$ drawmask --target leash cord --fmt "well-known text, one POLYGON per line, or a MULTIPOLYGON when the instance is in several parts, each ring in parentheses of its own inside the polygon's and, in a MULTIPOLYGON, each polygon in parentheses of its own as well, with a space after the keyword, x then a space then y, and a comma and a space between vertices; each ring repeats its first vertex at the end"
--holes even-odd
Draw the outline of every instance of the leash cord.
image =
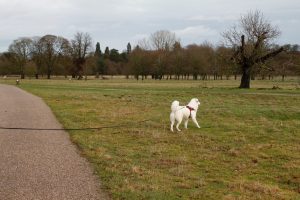
MULTIPOLYGON (((127 127, 131 124, 119 124, 121 125, 105 126, 99 127, 81 128, 34 128, 16 127, 0 127, 1 130, 28 130, 47 131, 76 131, 93 130, 97 130, 113 128, 122 127, 127 127)), ((146 120, 135 122, 139 124, 142 123, 149 121, 150 121, 150 119, 146 119, 146 120)))

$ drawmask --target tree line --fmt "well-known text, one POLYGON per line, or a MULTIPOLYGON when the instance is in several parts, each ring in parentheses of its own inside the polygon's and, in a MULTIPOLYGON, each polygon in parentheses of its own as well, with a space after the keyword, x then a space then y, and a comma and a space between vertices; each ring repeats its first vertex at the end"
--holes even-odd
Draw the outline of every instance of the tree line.
POLYGON ((242 75, 240 88, 250 88, 250 80, 260 76, 262 79, 280 75, 283 81, 287 75, 300 75, 300 49, 298 44, 281 46, 272 44, 271 41, 279 35, 280 31, 265 20, 261 12, 257 11, 249 13, 241 18, 239 25, 223 33, 224 41, 222 45, 214 46, 208 42, 200 44, 191 44, 183 47, 174 33, 166 30, 161 30, 152 34, 147 38, 140 40, 134 48, 128 43, 126 49, 121 53, 116 49, 105 48, 103 52, 98 41, 94 48, 91 36, 87 33, 77 32, 71 40, 55 35, 47 35, 40 37, 25 37, 14 40, 10 45, 7 52, 0 53, 0 75, 18 74, 23 78, 27 75, 34 76, 38 79, 41 75, 50 79, 52 75, 70 75, 74 78, 81 79, 88 75, 94 75, 98 78, 107 75, 124 75, 128 78, 133 75, 136 79, 187 79, 191 78, 195 80, 202 79, 228 79, 232 76, 242 75))

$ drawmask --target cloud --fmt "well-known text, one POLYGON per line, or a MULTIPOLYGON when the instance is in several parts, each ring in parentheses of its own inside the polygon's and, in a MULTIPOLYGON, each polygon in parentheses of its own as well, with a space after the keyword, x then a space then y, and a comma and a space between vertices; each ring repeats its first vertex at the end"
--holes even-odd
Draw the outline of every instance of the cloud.
POLYGON ((212 42, 212 44, 216 44, 220 40, 220 36, 219 31, 214 29, 207 26, 201 25, 198 25, 194 26, 189 26, 182 29, 178 29, 174 31, 177 37, 179 37, 180 40, 182 45, 185 46, 189 45, 190 44, 198 44, 202 43, 206 41, 212 42))
POLYGON ((132 41, 137 41, 145 38, 149 38, 150 34, 137 34, 132 37, 131 38, 132 41))
POLYGON ((60 35, 69 39, 78 31, 89 32, 95 41, 99 41, 103 45, 122 50, 128 42, 134 42, 145 37, 158 30, 169 30, 175 32, 180 37, 182 42, 189 43, 193 43, 205 40, 215 42, 220 33, 235 23, 240 16, 250 10, 260 9, 271 22, 280 20, 280 28, 284 33, 282 37, 294 43, 300 43, 298 35, 300 25, 298 20, 300 16, 299 12, 300 8, 299 0, 255 0, 251 1, 241 0, 212 0, 208 1, 190 0, 181 1, 167 0, 91 0, 0 0, 0 23, 1 31, 0 35, 1 43, 0 51, 5 51, 11 41, 23 36, 32 36, 48 34, 60 35))
POLYGON ((177 30, 174 31, 176 35, 180 37, 184 37, 193 38, 198 37, 213 36, 218 34, 218 31, 215 30, 208 27, 202 26, 204 25, 201 25, 197 26, 193 26, 187 27, 183 29, 177 30))
POLYGON ((195 21, 215 21, 219 22, 228 21, 238 20, 240 16, 238 15, 229 14, 227 15, 222 15, 216 16, 218 15, 212 16, 208 16, 210 15, 204 16, 206 15, 201 15, 191 16, 193 17, 188 18, 188 20, 195 21))

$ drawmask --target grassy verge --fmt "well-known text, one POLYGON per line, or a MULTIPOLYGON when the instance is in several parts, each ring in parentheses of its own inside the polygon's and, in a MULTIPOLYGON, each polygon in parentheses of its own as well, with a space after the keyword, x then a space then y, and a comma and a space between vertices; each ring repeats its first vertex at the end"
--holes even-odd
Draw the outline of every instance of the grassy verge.
MULTIPOLYGON (((247 90, 235 89, 239 82, 231 81, 151 81, 138 82, 127 80, 99 81, 25 80, 20 87, 43 98, 51 108, 61 123, 67 128, 96 127, 123 124, 127 126, 95 131, 76 131, 70 132, 72 141, 81 149, 82 153, 92 163, 103 184, 115 199, 296 199, 300 198, 300 92, 297 81, 288 81, 284 83, 267 81, 255 81, 252 85, 254 89, 247 90), (169 128, 169 117, 171 101, 176 99, 184 104, 194 97, 198 97, 201 102, 198 119, 202 128, 198 129, 190 122, 189 129, 179 133, 170 133, 169 128), (150 122, 136 123, 149 118, 150 122), (274 85, 282 89, 271 90, 274 85)), ((14 83, 8 80, 0 82, 14 83)))

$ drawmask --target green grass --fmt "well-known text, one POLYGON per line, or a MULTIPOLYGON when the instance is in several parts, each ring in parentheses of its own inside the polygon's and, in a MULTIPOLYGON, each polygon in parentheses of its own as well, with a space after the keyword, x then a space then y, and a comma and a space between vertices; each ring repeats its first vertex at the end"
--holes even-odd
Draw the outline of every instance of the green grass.
MULTIPOLYGON (((300 199, 300 94, 298 79, 284 82, 268 81, 256 81, 252 82, 253 89, 245 90, 237 89, 238 81, 150 81, 138 82, 131 80, 92 80, 88 81, 40 80, 23 80, 20 87, 43 98, 53 111, 61 123, 67 128, 98 127, 123 124, 127 126, 95 131, 70 131, 71 139, 80 149, 83 155, 93 164, 95 171, 100 178, 102 183, 114 199, 300 199), (185 105, 192 97, 198 97, 201 102, 197 118, 202 128, 198 130, 190 121, 189 129, 179 133, 169 131, 169 115, 171 102, 176 99, 185 105), (282 89, 271 90, 274 85, 282 89), (136 123, 146 119, 151 120, 143 123, 136 123)), ((1 80, 2 83, 14 84, 12 80, 1 80)))

